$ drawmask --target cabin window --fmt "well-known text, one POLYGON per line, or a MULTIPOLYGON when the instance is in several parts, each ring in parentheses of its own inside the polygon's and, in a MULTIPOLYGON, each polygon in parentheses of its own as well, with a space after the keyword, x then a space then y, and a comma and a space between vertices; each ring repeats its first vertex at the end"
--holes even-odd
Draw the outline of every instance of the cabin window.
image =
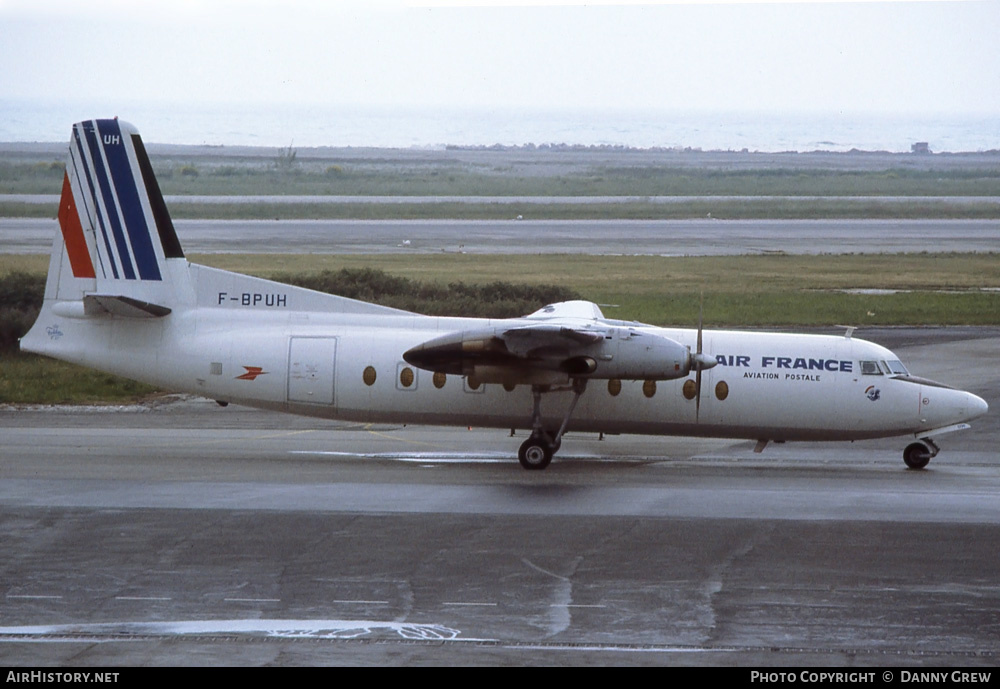
POLYGON ((432 381, 435 387, 435 388, 439 389, 443 388, 446 382, 446 374, 442 372, 438 371, 433 374, 432 381))
POLYGON ((682 387, 682 394, 686 399, 691 400, 696 396, 696 384, 694 380, 689 379, 685 381, 682 387))
POLYGON ((516 387, 515 383, 509 381, 505 381, 502 385, 503 389, 508 392, 513 392, 516 387))
POLYGON ((371 386, 375 383, 376 379, 376 372, 375 368, 371 366, 367 366, 363 372, 363 381, 367 386, 371 386))
POLYGON ((653 379, 644 381, 642 389, 644 394, 647 398, 651 398, 655 395, 656 391, 656 383, 653 379))
POLYGON ((399 383, 401 387, 407 389, 414 385, 415 379, 415 375, 413 369, 407 366, 401 366, 399 369, 399 383))
POLYGON ((876 361, 860 361, 862 375, 882 375, 882 371, 876 361))
POLYGON ((609 379, 607 385, 609 394, 612 396, 616 396, 620 394, 622 385, 620 379, 609 379))
POLYGON ((727 398, 729 393, 729 389, 728 384, 724 381, 720 381, 715 388, 715 393, 718 400, 722 401, 727 398))

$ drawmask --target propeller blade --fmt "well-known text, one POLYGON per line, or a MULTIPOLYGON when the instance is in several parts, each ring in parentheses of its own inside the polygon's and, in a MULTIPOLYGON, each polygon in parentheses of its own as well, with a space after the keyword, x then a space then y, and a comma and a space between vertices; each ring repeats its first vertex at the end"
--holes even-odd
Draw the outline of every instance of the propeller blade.
POLYGON ((695 398, 696 402, 696 425, 700 419, 700 408, 701 392, 702 372, 700 366, 696 372, 695 398))
POLYGON ((703 293, 702 293, 699 306, 699 316, 697 336, 697 348, 695 357, 696 373, 695 393, 696 401, 696 425, 700 420, 700 408, 702 381, 703 332, 703 293))
POLYGON ((703 370, 709 369, 717 365, 718 361, 710 355, 703 354, 703 304, 704 296, 702 291, 701 300, 699 307, 699 316, 697 336, 697 350, 692 359, 691 363, 696 372, 695 389, 696 411, 696 423, 700 422, 700 406, 702 386, 702 374, 703 370))
POLYGON ((696 354, 701 355, 703 350, 702 347, 703 319, 703 293, 702 298, 699 307, 699 316, 697 336, 697 349, 696 354))

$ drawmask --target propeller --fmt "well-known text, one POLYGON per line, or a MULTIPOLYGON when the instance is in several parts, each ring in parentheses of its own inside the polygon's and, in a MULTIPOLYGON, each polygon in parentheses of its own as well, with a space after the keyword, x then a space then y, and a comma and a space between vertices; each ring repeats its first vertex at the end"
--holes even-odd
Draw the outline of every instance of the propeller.
POLYGON ((702 382, 702 371, 713 367, 717 365, 718 361, 709 355, 703 354, 703 292, 699 308, 699 316, 697 336, 697 347, 696 352, 692 357, 692 367, 696 370, 695 387, 696 415, 696 424, 700 419, 700 406, 702 382))

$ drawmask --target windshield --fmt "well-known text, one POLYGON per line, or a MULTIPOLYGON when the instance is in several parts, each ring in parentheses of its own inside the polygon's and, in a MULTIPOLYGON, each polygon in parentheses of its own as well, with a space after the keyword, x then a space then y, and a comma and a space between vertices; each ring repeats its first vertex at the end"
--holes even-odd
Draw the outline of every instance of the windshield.
POLYGON ((908 372, 904 365, 898 360, 892 360, 888 361, 884 361, 883 364, 887 369, 887 373, 894 375, 908 375, 908 372))

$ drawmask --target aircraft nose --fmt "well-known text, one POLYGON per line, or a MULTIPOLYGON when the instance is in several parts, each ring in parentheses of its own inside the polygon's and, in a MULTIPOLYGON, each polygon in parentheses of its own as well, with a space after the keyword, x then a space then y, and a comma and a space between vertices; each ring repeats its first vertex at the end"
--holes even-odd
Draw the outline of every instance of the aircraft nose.
POLYGON ((988 411, 989 407, 986 401, 976 395, 967 392, 969 399, 967 405, 969 419, 973 419, 985 415, 988 411))

